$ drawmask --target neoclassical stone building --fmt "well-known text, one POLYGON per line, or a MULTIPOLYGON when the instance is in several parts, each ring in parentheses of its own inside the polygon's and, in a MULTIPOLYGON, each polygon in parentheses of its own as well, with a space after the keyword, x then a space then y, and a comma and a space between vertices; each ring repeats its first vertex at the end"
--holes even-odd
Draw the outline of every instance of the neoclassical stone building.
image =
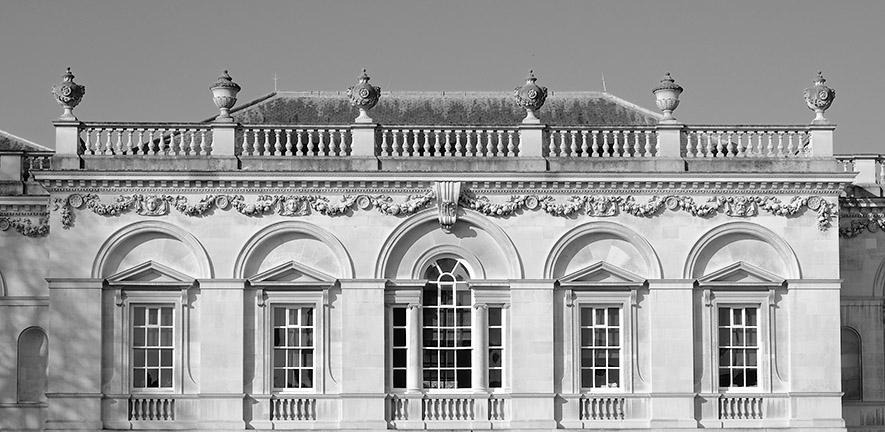
POLYGON ((85 91, 68 71, 54 91, 65 112, 55 123, 54 150, 2 133, 0 140, 0 430, 486 429, 743 430, 885 430, 885 329, 882 322, 885 279, 880 157, 834 155, 833 126, 823 115, 836 95, 821 76, 805 93, 816 119, 805 125, 690 125, 673 117, 682 89, 668 74, 653 91, 661 114, 600 92, 548 92, 532 75, 513 92, 382 93, 364 73, 348 92, 279 92, 236 106, 238 87, 226 71, 210 89, 221 114, 200 123, 89 122, 72 113, 85 91))

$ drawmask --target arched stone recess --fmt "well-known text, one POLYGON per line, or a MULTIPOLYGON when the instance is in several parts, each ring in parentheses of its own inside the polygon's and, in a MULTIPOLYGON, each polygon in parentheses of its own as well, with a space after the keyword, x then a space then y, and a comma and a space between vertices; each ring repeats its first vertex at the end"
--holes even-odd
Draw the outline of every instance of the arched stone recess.
POLYGON ((42 328, 36 326, 27 328, 20 333, 17 345, 17 402, 44 402, 47 388, 48 340, 46 333, 42 328))
POLYGON ((649 242, 642 236, 624 225, 607 221, 596 221, 583 224, 572 229, 566 233, 556 242, 548 255, 544 269, 544 278, 555 279, 578 272, 598 263, 604 263, 624 270, 647 279, 659 279, 663 277, 661 264, 657 254, 649 242))
POLYGON ((283 221, 263 228, 249 239, 237 257, 233 273, 233 278, 247 278, 273 270, 288 263, 296 263, 299 269, 309 273, 313 270, 318 274, 324 274, 341 279, 352 279, 354 275, 353 264, 347 251, 338 238, 321 227, 302 221, 283 221))
POLYGON ((877 270, 873 280, 873 284, 871 288, 871 295, 876 297, 880 297, 885 296, 885 259, 879 266, 877 270))
POLYGON ((687 258, 682 277, 689 279, 696 279, 713 274, 737 263, 747 264, 783 279, 801 279, 800 265, 794 251, 785 240, 772 231, 762 226, 747 222, 730 222, 718 226, 705 233, 694 245, 687 258))
POLYGON ((437 209, 429 209, 420 212, 407 219, 395 229, 382 246, 376 265, 375 277, 394 279, 419 279, 424 276, 419 274, 430 260, 443 256, 456 256, 463 259, 470 267, 471 278, 480 279, 521 279, 523 275, 523 267, 518 253, 510 238, 501 228, 479 213, 465 209, 458 217, 458 221, 448 233, 440 228, 437 209))
POLYGON ((190 233, 174 225, 160 221, 140 221, 122 228, 109 237, 100 248, 93 265, 92 278, 105 278, 125 270, 134 268, 147 262, 156 263, 191 277, 209 279, 214 277, 212 265, 208 255, 201 243, 190 233))

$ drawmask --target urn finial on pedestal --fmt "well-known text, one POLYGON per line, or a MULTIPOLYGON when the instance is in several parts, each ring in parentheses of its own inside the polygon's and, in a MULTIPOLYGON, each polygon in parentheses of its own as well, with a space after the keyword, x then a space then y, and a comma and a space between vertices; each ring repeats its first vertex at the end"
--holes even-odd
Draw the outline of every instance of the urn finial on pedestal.
POLYGON ((348 88, 346 93, 350 100, 352 106, 357 107, 360 113, 358 117, 354 120, 357 123, 373 123, 373 119, 368 116, 368 111, 374 107, 380 99, 381 91, 381 87, 369 84, 370 77, 368 75, 364 67, 360 76, 357 84, 348 88))
POLYGON ((679 106, 679 95, 683 92, 683 88, 677 84, 668 71, 660 82, 658 86, 653 89, 653 93, 656 98, 656 106, 664 113, 663 117, 659 123, 676 123, 676 119, 673 115, 673 111, 679 106))
POLYGON ((539 110, 543 105, 546 99, 548 92, 547 88, 536 84, 537 79, 531 69, 524 85, 520 87, 515 88, 514 93, 516 104, 526 110, 526 116, 521 123, 530 124, 540 124, 539 118, 535 115, 535 111, 539 110))
POLYGON ((223 74, 219 77, 217 81, 209 88, 213 96, 213 101, 220 111, 220 114, 216 117, 215 122, 232 122, 233 120, 230 114, 230 109, 234 106, 237 101, 237 95, 241 88, 238 84, 233 81, 227 70, 224 70, 223 74))
POLYGON ((58 120, 67 121, 75 121, 77 120, 72 111, 81 101, 85 93, 86 87, 74 82, 74 76, 71 72, 71 68, 68 67, 62 77, 62 82, 52 88, 52 93, 55 97, 57 102, 63 107, 64 111, 58 120))
POLYGON ((822 72, 818 71, 818 76, 814 83, 811 87, 804 89, 804 95, 805 101, 809 109, 815 112, 816 115, 812 123, 828 123, 828 120, 824 117, 824 113, 832 104, 836 94, 835 90, 826 85, 826 79, 822 76, 822 72))

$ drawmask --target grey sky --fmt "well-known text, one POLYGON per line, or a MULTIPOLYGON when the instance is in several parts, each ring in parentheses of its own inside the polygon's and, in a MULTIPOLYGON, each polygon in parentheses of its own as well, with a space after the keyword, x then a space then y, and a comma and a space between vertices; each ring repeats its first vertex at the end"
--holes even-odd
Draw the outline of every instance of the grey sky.
POLYGON ((508 90, 520 84, 529 67, 535 70, 541 84, 553 90, 601 90, 600 74, 604 71, 609 92, 646 107, 655 108, 650 90, 667 70, 686 88, 676 117, 687 123, 808 123, 813 117, 800 96, 821 68, 838 95, 827 116, 837 124, 837 153, 881 152, 879 127, 885 114, 880 101, 885 93, 885 25, 885 1, 615 1, 607 2, 537 1, 162 1, 86 1, 0 0, 0 128, 51 147, 54 133, 50 122, 62 112, 48 93, 67 65, 72 67, 78 82, 87 85, 87 94, 75 113, 83 121, 197 121, 216 113, 207 88, 225 67, 242 87, 240 102, 264 95, 273 89, 273 73, 278 73, 280 90, 340 90, 353 83, 361 67, 367 67, 374 82, 387 90, 508 90))

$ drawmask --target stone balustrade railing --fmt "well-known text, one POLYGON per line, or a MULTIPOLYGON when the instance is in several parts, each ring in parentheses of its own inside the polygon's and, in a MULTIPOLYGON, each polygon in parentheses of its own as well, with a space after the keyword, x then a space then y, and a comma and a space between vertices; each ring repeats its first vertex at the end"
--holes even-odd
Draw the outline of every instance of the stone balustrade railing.
MULTIPOLYGON (((57 123, 56 156, 114 157, 118 156, 191 158, 218 157, 276 158, 280 160, 303 160, 322 157, 344 159, 352 158, 411 159, 457 159, 482 158, 486 160, 513 161, 519 158, 535 159, 554 158, 561 164, 585 160, 684 159, 692 161, 711 161, 748 158, 779 160, 790 159, 802 160, 832 158, 834 125, 779 126, 719 126, 670 124, 619 126, 557 126, 535 125, 505 126, 438 126, 344 125, 246 125, 231 123, 57 123)), ((59 168, 72 168, 70 163, 59 168)))
POLYGON ((744 158, 748 157, 763 158, 800 158, 814 156, 814 151, 808 126, 731 126, 703 125, 703 126, 687 126, 684 131, 685 141, 685 158, 744 158))
POLYGON ((464 127, 418 126, 382 126, 380 133, 380 156, 396 157, 516 157, 519 151, 519 133, 515 127, 495 127, 473 126, 464 127))
POLYGON ((88 123, 81 127, 78 134, 83 146, 81 154, 93 156, 137 155, 195 156, 199 155, 206 156, 212 153, 212 141, 213 135, 209 125, 196 123, 88 123))
POLYGON ((351 155, 351 135, 349 126, 337 126, 331 125, 315 126, 267 125, 243 126, 238 142, 240 149, 240 154, 246 156, 289 156, 298 157, 321 156, 343 157, 351 155))
POLYGON ((547 134, 547 144, 546 155, 552 157, 589 158, 614 158, 653 157, 657 154, 658 142, 654 126, 626 126, 624 127, 549 127, 547 134))
POLYGON ((130 421, 175 421, 175 399, 167 396, 133 396, 129 398, 129 407, 128 412, 130 421))
POLYGON ((625 417, 625 409, 626 401, 625 397, 619 396, 600 396, 586 395, 581 397, 580 402, 580 420, 623 420, 625 417))
POLYGON ((316 398, 310 397, 280 397, 274 396, 270 401, 270 420, 275 421, 313 421, 317 419, 317 402, 316 398))
POLYGON ((426 422, 487 422, 504 421, 509 419, 509 397, 505 395, 488 394, 391 394, 387 398, 387 406, 388 420, 393 423, 426 422))
POLYGON ((719 420, 761 420, 765 418, 765 401, 763 397, 756 395, 720 395, 718 403, 719 420))

